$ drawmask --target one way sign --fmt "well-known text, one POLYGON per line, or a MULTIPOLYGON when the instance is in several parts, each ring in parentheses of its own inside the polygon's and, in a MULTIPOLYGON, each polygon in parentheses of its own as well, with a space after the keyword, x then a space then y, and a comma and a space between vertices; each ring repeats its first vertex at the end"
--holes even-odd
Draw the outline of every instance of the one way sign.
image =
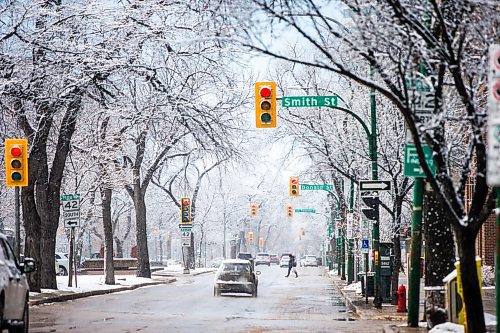
POLYGON ((360 191, 367 191, 365 190, 377 191, 390 190, 391 188, 391 180, 360 180, 359 183, 359 187, 360 191))

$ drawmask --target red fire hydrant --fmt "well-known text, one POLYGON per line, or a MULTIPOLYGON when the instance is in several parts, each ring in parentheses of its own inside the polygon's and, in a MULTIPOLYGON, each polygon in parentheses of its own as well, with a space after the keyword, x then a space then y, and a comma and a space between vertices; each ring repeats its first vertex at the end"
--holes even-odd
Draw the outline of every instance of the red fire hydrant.
POLYGON ((400 285, 400 286, 398 289, 398 299, 397 312, 407 312, 406 301, 406 289, 404 285, 400 285))

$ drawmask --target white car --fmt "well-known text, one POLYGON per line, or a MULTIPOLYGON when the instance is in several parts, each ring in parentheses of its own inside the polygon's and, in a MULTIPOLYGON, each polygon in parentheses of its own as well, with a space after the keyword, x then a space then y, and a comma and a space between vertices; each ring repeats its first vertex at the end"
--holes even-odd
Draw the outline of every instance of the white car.
POLYGON ((33 259, 29 258, 24 258, 24 264, 19 264, 15 256, 13 251, 4 235, 0 233, 0 332, 7 328, 10 332, 19 333, 28 331, 29 313, 29 308, 28 304, 29 296, 29 288, 25 274, 35 270, 35 263, 33 259))
POLYGON ((265 265, 270 266, 270 257, 269 253, 257 253, 255 260, 255 266, 261 265, 265 265))
POLYGON ((312 266, 317 267, 318 265, 316 256, 312 255, 306 255, 304 259, 301 261, 301 265, 305 267, 310 266, 312 266))
POLYGON ((69 269, 69 261, 68 254, 64 253, 55 253, 55 266, 56 274, 65 276, 68 275, 69 269))
POLYGON ((290 257, 287 255, 283 255, 281 258, 280 263, 280 267, 288 267, 289 261, 290 261, 290 257))

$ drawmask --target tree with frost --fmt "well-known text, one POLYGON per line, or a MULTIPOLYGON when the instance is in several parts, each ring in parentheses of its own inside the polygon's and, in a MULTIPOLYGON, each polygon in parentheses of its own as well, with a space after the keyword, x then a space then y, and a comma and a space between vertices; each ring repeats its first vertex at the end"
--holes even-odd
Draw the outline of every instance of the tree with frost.
POLYGON ((483 103, 486 74, 486 58, 488 46, 495 37, 495 25, 499 22, 492 2, 462 1, 439 1, 431 0, 423 2, 382 0, 378 1, 345 0, 339 5, 326 1, 280 1, 254 0, 250 4, 234 3, 234 12, 242 25, 246 34, 243 44, 258 52, 289 61, 323 69, 343 76, 374 90, 392 102, 404 118, 426 177, 446 215, 445 220, 453 226, 462 270, 462 278, 468 329, 475 332, 485 332, 483 309, 475 265, 475 239, 481 225, 491 213, 494 206, 495 193, 486 185, 486 146, 484 140, 486 110, 483 103), (316 57, 309 57, 310 53, 294 56, 283 53, 269 34, 269 25, 274 27, 271 34, 276 35, 283 28, 294 32, 297 39, 319 52, 316 57), (414 110, 420 96, 416 88, 429 90, 424 105, 429 116, 425 118, 414 110), (422 144, 427 144, 432 151, 436 170, 435 176, 426 164, 422 144), (452 149, 449 136, 460 129, 464 138, 461 149, 452 149), (337 49, 339 44, 355 53, 346 65, 337 49), (469 193, 470 205, 464 201, 467 183, 471 184, 469 193), (337 13, 347 13, 351 19, 344 19, 337 13), (259 27, 265 28, 265 34, 259 34, 259 27), (347 23, 341 27, 340 21, 347 23))

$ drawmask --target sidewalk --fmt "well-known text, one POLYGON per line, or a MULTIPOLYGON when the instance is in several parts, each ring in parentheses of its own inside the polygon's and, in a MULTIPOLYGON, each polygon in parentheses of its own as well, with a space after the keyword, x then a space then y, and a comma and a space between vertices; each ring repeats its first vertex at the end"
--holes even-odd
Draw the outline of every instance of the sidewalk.
POLYGON ((169 284, 175 282, 177 279, 188 276, 195 276, 200 274, 209 273, 216 269, 210 268, 198 268, 194 270, 190 270, 190 274, 183 274, 183 267, 171 266, 158 270, 154 271, 151 278, 145 278, 135 277, 135 270, 129 274, 115 274, 115 285, 108 285, 104 284, 104 274, 82 275, 77 276, 78 287, 75 287, 75 282, 73 278, 73 287, 68 287, 69 276, 57 276, 57 281, 58 289, 42 289, 41 293, 30 292, 30 298, 29 305, 32 306, 54 302, 61 302, 86 297, 130 290, 142 287, 163 284, 169 284))
MULTIPOLYGON (((383 303, 381 310, 373 307, 373 297, 368 297, 368 304, 366 304, 365 298, 356 292, 351 286, 347 288, 347 281, 340 278, 335 272, 326 272, 331 278, 335 287, 344 298, 347 306, 360 320, 379 320, 394 321, 395 323, 384 327, 384 333, 419 333, 428 332, 427 326, 426 322, 420 321, 420 328, 413 328, 407 327, 407 313, 397 313, 397 305, 383 303)), ((488 318, 488 323, 495 314, 495 291, 494 287, 485 287, 483 290, 483 303, 485 314, 488 318)), ((423 320, 424 310, 424 287, 422 278, 420 290, 420 299, 419 320, 423 320)), ((406 284, 407 280, 406 275, 400 274, 400 284, 406 284)), ((489 332, 492 326, 487 326, 489 332)))

